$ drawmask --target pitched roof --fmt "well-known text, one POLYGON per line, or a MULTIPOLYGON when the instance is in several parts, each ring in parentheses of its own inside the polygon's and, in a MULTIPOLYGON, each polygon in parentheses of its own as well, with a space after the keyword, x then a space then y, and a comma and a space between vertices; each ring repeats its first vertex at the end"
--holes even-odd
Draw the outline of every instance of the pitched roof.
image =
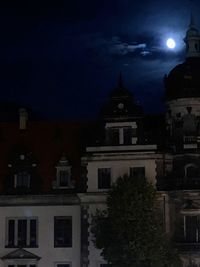
POLYGON ((40 258, 40 257, 28 251, 23 249, 24 248, 21 248, 17 249, 7 254, 0 258, 3 260, 12 259, 24 259, 39 260, 40 258))

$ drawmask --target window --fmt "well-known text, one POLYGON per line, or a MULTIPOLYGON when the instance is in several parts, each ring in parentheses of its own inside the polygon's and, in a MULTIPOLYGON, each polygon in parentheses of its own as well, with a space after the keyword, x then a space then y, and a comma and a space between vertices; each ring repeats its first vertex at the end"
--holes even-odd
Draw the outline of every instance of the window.
POLYGON ((132 144, 132 128, 130 127, 126 127, 122 130, 124 131, 123 135, 124 133, 124 143, 125 145, 129 145, 132 144))
POLYGON ((109 189, 111 186, 111 169, 109 168, 99 168, 98 171, 98 189, 109 189))
POLYGON ((59 173, 59 186, 62 187, 68 187, 70 184, 70 174, 69 170, 60 170, 59 173))
POLYGON ((200 223, 199 216, 184 216, 184 236, 185 242, 190 243, 196 243, 200 242, 200 223))
POLYGON ((58 263, 57 262, 56 267, 71 267, 71 264, 67 263, 58 263))
POLYGON ((199 170, 197 166, 193 164, 189 164, 185 166, 185 176, 188 178, 198 178, 199 176, 199 170))
POLYGON ((54 247, 72 247, 72 217, 62 217, 58 216, 60 217, 54 217, 54 247))
POLYGON ((145 167, 131 167, 130 170, 130 177, 141 178, 145 178, 145 167))
POLYGON ((54 181, 53 182, 53 188, 55 189, 64 188, 62 189, 68 188, 72 188, 74 187, 71 175, 71 168, 72 168, 70 163, 65 154, 66 153, 63 153, 60 159, 55 167, 56 169, 56 177, 54 181))
POLYGON ((6 266, 11 267, 36 267, 36 264, 9 264, 6 266))
POLYGON ((110 133, 110 144, 113 145, 119 145, 119 129, 117 128, 113 128, 115 127, 111 128, 110 133))
POLYGON ((15 188, 19 188, 23 187, 30 188, 30 174, 27 172, 25 171, 22 171, 18 172, 16 175, 15 173, 14 180, 14 186, 15 188))
POLYGON ((7 232, 6 243, 6 247, 36 247, 37 245, 37 227, 38 223, 36 218, 11 218, 7 219, 7 232))

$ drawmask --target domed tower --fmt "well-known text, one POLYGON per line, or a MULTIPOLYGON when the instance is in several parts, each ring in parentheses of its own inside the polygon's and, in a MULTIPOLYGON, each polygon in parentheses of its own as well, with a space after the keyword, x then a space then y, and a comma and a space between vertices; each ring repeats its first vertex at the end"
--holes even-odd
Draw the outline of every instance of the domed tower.
POLYGON ((179 148, 188 149, 193 149, 198 147, 198 136, 200 136, 200 129, 199 125, 200 121, 200 35, 198 30, 195 25, 192 16, 191 17, 189 28, 186 33, 184 40, 186 44, 186 58, 183 63, 178 65, 170 71, 169 75, 166 75, 164 79, 166 92, 166 105, 167 111, 166 116, 166 120, 168 132, 175 149, 179 148))

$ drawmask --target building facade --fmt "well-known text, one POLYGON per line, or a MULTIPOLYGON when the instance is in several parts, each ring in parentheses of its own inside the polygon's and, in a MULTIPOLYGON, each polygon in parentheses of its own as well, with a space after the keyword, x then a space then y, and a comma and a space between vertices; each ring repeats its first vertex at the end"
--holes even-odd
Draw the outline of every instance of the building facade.
POLYGON ((117 178, 126 174, 132 177, 144 177, 157 188, 159 205, 163 213, 163 218, 166 231, 177 245, 184 267, 194 266, 200 267, 200 125, 200 35, 192 20, 185 37, 186 49, 186 58, 184 62, 176 67, 165 77, 166 105, 166 111, 165 118, 156 118, 145 115, 130 91, 125 88, 121 75, 116 87, 111 93, 108 101, 102 109, 100 119, 96 126, 77 124, 79 123, 29 121, 27 111, 19 109, 19 122, 0 122, 0 267, 40 267, 44 266, 59 267, 105 267, 106 263, 101 256, 101 252, 94 247, 90 230, 91 219, 97 209, 105 209, 106 197, 108 191, 117 178), (92 135, 85 139, 90 131, 92 135))

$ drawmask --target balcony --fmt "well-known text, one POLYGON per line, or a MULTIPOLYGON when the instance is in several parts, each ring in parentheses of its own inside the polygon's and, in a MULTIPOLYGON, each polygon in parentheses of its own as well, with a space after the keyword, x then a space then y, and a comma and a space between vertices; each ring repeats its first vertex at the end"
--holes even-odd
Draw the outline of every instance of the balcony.
POLYGON ((185 136, 183 137, 184 143, 185 144, 193 144, 197 143, 197 136, 185 136))
POLYGON ((200 243, 176 243, 176 246, 179 251, 183 251, 187 252, 186 251, 190 252, 195 251, 200 251, 200 243))
POLYGON ((189 177, 191 178, 172 176, 166 176, 168 177, 163 177, 158 179, 158 181, 157 186, 158 190, 193 190, 200 189, 200 177, 189 177))

